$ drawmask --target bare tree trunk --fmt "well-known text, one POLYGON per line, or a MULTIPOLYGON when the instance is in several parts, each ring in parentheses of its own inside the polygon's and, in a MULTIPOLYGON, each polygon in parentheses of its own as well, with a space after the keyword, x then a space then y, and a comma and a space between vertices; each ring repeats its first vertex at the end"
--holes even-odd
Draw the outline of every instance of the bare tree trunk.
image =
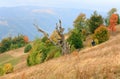
POLYGON ((69 44, 65 41, 65 37, 63 31, 64 33, 64 28, 62 28, 61 20, 59 20, 59 24, 56 24, 56 30, 60 37, 61 37, 60 42, 60 46, 62 50, 62 54, 64 55, 65 54, 70 53, 70 49, 69 44))
POLYGON ((56 24, 56 30, 58 34, 60 37, 60 39, 58 39, 59 41, 60 42, 56 43, 50 39, 48 34, 44 31, 37 26, 39 25, 34 24, 34 25, 37 29, 39 32, 43 33, 43 35, 49 39, 54 45, 60 48, 61 48, 62 52, 61 51, 62 55, 70 53, 70 48, 69 44, 65 41, 65 37, 63 31, 64 33, 64 28, 62 28, 61 20, 59 20, 59 24, 56 24))

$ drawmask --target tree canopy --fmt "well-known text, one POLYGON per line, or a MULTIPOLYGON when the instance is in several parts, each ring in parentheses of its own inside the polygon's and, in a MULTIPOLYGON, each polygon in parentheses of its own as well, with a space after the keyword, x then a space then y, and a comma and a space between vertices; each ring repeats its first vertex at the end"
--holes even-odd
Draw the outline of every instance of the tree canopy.
POLYGON ((103 19, 101 15, 97 14, 97 12, 95 10, 94 12, 90 18, 88 22, 91 33, 94 33, 95 29, 97 29, 102 23, 103 25, 103 19))

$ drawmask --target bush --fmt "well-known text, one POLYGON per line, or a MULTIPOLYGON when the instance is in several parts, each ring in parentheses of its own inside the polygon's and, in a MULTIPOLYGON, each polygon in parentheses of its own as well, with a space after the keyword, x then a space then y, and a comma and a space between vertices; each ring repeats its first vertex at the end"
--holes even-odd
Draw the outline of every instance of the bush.
POLYGON ((98 39, 94 39, 96 45, 100 43, 99 42, 98 39))
POLYGON ((94 35, 94 39, 97 39, 99 44, 100 43, 107 41, 109 38, 109 33, 106 27, 105 26, 102 26, 98 27, 95 31, 94 35))
POLYGON ((59 51, 54 54, 54 58, 60 57, 61 55, 60 51, 59 51))
POLYGON ((101 15, 98 15, 96 11, 94 13, 90 18, 88 22, 91 34, 92 32, 93 34, 95 30, 102 24, 103 24, 103 19, 101 15))
POLYGON ((30 66, 37 64, 42 63, 41 56, 41 52, 35 51, 31 53, 30 54, 27 59, 27 65, 30 66))
POLYGON ((4 75, 4 71, 2 67, 0 67, 0 76, 4 75))
POLYGON ((18 45, 16 44, 11 44, 10 49, 11 50, 19 48, 18 47, 18 45))
POLYGON ((70 36, 67 41, 68 41, 70 45, 75 47, 76 49, 84 47, 83 46, 83 42, 81 32, 80 32, 76 29, 75 29, 70 36))
POLYGON ((53 58, 55 58, 61 56, 60 49, 56 48, 58 47, 52 46, 51 45, 49 52, 48 51, 47 56, 45 60, 49 60, 53 58))
POLYGON ((0 52, 1 53, 2 53, 9 50, 12 42, 12 38, 10 37, 6 38, 5 38, 1 41, 0 52))
POLYGON ((6 51, 6 48, 3 46, 1 46, 0 49, 0 53, 2 53, 6 51))
POLYGON ((13 67, 11 63, 8 63, 4 65, 3 70, 5 74, 7 74, 13 72, 13 67))
POLYGON ((19 48, 25 46, 26 45, 26 41, 24 41, 24 36, 23 35, 19 35, 13 38, 11 37, 4 38, 0 43, 0 53, 6 52, 6 51, 19 48))
POLYGON ((25 53, 29 52, 32 48, 31 44, 29 44, 25 47, 24 52, 25 53))
POLYGON ((47 37, 43 37, 41 40, 43 42, 45 42, 49 39, 47 37))
POLYGON ((12 44, 17 44, 17 48, 18 48, 22 47, 26 45, 26 41, 24 39, 24 35, 19 35, 15 37, 12 39, 12 44))
POLYGON ((45 61, 54 57, 56 52, 60 51, 59 50, 58 48, 57 50, 57 46, 56 48, 52 43, 48 42, 50 43, 46 42, 49 40, 46 40, 46 41, 42 39, 40 40, 41 39, 36 39, 33 44, 33 48, 31 50, 29 55, 27 59, 27 65, 30 66, 41 63, 45 61))
POLYGON ((38 39, 36 39, 33 44, 33 48, 31 50, 29 55, 27 59, 27 62, 28 66, 29 66, 41 63, 44 61, 45 56, 47 49, 46 50, 46 45, 43 41, 42 43, 42 40, 38 39))

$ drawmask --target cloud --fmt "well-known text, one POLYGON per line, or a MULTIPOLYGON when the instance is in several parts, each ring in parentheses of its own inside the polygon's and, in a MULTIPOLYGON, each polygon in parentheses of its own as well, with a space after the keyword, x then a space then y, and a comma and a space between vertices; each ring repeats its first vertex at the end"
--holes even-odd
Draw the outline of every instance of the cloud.
POLYGON ((31 11, 34 13, 45 13, 54 15, 55 13, 53 10, 49 9, 35 9, 31 11))
POLYGON ((8 22, 6 21, 0 21, 0 25, 8 26, 8 22))

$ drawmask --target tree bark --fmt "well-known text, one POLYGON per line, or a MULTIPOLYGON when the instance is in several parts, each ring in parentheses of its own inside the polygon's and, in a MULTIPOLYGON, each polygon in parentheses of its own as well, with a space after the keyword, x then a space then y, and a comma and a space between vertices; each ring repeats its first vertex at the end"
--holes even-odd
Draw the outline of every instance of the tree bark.
POLYGON ((64 33, 64 28, 62 28, 61 20, 59 20, 59 24, 56 24, 56 30, 61 39, 57 39, 60 41, 57 43, 56 43, 50 39, 48 33, 47 33, 38 27, 38 25, 34 24, 34 25, 37 29, 39 32, 43 33, 43 35, 49 39, 54 45, 60 48, 61 48, 62 53, 61 51, 62 55, 70 53, 70 47, 68 43, 66 42, 65 37, 63 31, 64 33))

